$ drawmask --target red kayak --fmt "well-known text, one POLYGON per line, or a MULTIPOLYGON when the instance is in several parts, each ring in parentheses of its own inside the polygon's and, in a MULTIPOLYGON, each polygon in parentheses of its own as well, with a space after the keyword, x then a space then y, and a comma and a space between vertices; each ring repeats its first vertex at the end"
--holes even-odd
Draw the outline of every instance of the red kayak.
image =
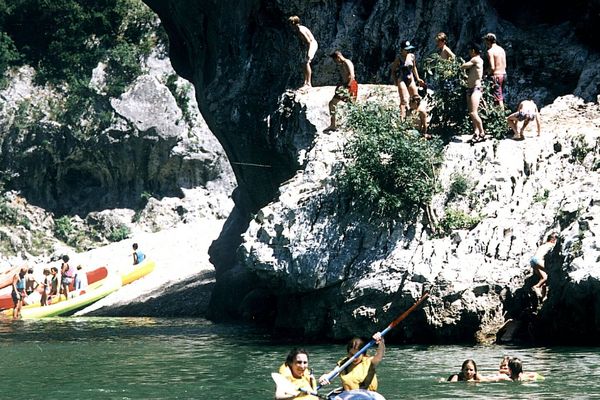
POLYGON ((5 271, 1 274, 0 275, 0 289, 4 288, 8 286, 11 286, 14 275, 18 273, 20 271, 21 267, 14 267, 5 271))
MULTIPOLYGON (((106 267, 100 267, 93 270, 86 272, 88 284, 91 284, 107 277, 108 271, 106 267)), ((3 290, 0 294, 0 310, 5 309, 12 308, 14 304, 13 303, 11 295, 12 289, 9 287, 7 291, 3 290)), ((20 267, 18 267, 15 272, 11 274, 8 285, 10 286, 15 273, 17 273, 20 267)), ((71 291, 74 290, 74 280, 72 280, 69 290, 71 291)), ((43 289, 41 285, 36 289, 40 294, 43 289)))

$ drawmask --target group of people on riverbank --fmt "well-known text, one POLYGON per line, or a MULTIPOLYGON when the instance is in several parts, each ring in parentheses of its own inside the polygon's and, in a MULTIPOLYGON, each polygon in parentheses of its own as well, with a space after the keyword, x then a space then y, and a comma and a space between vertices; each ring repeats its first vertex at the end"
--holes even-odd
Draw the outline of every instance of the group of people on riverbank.
POLYGON ((453 382, 463 381, 478 382, 521 381, 543 380, 543 378, 539 373, 533 372, 524 372, 523 367, 523 362, 517 357, 504 356, 501 361, 499 367, 498 372, 487 375, 483 375, 478 372, 476 361, 469 359, 465 360, 461 367, 461 371, 448 377, 446 381, 453 382))
MULTIPOLYGON (((416 116, 416 124, 418 129, 426 139, 432 138, 428 131, 428 105, 419 92, 419 86, 426 91, 427 85, 419 75, 416 58, 414 53, 415 47, 407 40, 400 43, 400 52, 391 65, 391 77, 398 89, 400 100, 400 117, 403 121, 409 112, 416 116)), ((472 42, 468 48, 470 60, 460 65, 467 75, 467 85, 466 98, 468 113, 474 128, 471 143, 481 142, 487 138, 481 117, 478 112, 483 95, 484 62, 481 56, 481 48, 477 42, 472 42)), ((329 55, 340 66, 341 82, 336 88, 334 96, 329 103, 331 123, 324 131, 329 132, 337 129, 336 109, 339 102, 355 102, 358 94, 358 86, 352 61, 343 55, 339 49, 329 55)), ((493 93, 496 104, 503 110, 507 75, 506 70, 507 63, 505 50, 498 45, 495 33, 488 33, 482 38, 486 45, 489 64, 488 74, 494 85, 493 93)), ((524 140, 523 133, 530 121, 536 121, 538 137, 540 134, 541 126, 538 108, 531 99, 520 102, 517 111, 507 116, 507 123, 513 133, 512 140, 524 140)), ((318 48, 317 40, 307 27, 300 24, 299 16, 291 16, 289 22, 307 48, 307 55, 304 59, 303 69, 304 73, 304 83, 300 90, 305 91, 312 86, 312 74, 311 63, 318 48)), ((448 46, 446 33, 440 32, 435 38, 440 58, 444 60, 453 60, 456 56, 448 46)))
POLYGON ((11 295, 13 303, 13 319, 19 319, 22 308, 33 293, 39 293, 40 306, 46 306, 55 299, 59 300, 62 294, 67 300, 72 286, 74 290, 79 290, 87 287, 87 277, 80 264, 76 269, 69 263, 70 259, 68 255, 62 255, 60 268, 55 266, 43 269, 43 275, 42 279, 38 281, 34 275, 34 269, 29 267, 22 267, 13 277, 11 285, 12 287, 11 295))

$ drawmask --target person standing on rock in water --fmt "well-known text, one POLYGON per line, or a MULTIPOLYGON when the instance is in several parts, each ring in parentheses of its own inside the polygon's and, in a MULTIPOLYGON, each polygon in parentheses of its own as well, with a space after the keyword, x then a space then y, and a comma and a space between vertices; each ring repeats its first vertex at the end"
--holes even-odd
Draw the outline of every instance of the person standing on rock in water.
POLYGON ((330 126, 325 129, 324 132, 334 131, 337 130, 336 113, 337 104, 341 101, 348 102, 352 102, 356 101, 358 92, 358 84, 355 78, 354 66, 350 59, 344 57, 338 49, 329 56, 339 65, 340 69, 341 79, 342 83, 336 87, 334 96, 329 103, 330 119, 330 126))
POLYGON ((315 55, 318 48, 318 44, 311 31, 306 27, 300 24, 300 18, 295 15, 288 18, 289 22, 300 38, 302 43, 308 47, 307 52, 307 56, 304 60, 303 71, 304 69, 304 83, 301 90, 305 90, 312 87, 312 74, 311 63, 315 55))
POLYGON ((146 257, 145 255, 142 251, 138 250, 138 244, 134 242, 132 246, 133 250, 133 265, 135 265, 139 264, 144 261, 146 257))
POLYGON ((467 91, 466 96, 469 115, 472 121, 474 127, 474 131, 471 143, 476 143, 485 140, 485 134, 482 121, 478 113, 479 104, 483 94, 482 84, 483 70, 483 60, 480 55, 481 51, 478 44, 472 42, 469 48, 470 61, 464 63, 460 68, 467 70, 467 91))
POLYGON ((541 297, 542 301, 546 298, 547 292, 547 283, 548 275, 545 266, 545 258, 552 250, 558 238, 558 233, 553 232, 548 235, 546 243, 539 246, 534 255, 530 260, 530 264, 533 269, 535 274, 540 278, 537 284, 532 287, 532 289, 538 297, 541 297))
POLYGON ((455 55, 448 46, 447 43, 447 35, 443 32, 439 32, 436 36, 435 38, 436 42, 436 46, 437 46, 439 50, 439 57, 445 60, 451 60, 455 58, 455 55))
POLYGON ((504 110, 504 91, 506 83, 506 57, 505 50, 496 43, 496 35, 492 33, 488 33, 483 38, 487 48, 488 48, 487 54, 489 59, 490 67, 490 74, 492 77, 494 85, 494 97, 499 106, 504 110))

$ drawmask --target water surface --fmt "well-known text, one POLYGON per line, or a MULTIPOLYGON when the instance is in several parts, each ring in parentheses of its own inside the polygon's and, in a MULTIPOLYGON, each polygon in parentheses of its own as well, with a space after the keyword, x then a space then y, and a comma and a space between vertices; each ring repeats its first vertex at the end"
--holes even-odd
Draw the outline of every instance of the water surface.
MULTIPOLYGON (((58 318, 30 321, 0 321, 0 347, 2 379, 0 385, 1 398, 45 399, 223 399, 273 399, 274 386, 269 373, 276 371, 291 347, 302 343, 286 344, 276 343, 267 335, 244 326, 230 325, 216 325, 201 319, 108 318, 58 318)), ((500 346, 388 346, 386 357, 378 369, 381 393, 388 399, 447 399, 466 398, 565 399, 600 398, 600 351, 595 348, 523 348, 500 346), (542 382, 516 383, 509 382, 472 384, 438 382, 458 370, 464 358, 475 358, 481 371, 495 371, 503 354, 518 356, 524 361, 525 369, 539 372, 547 378, 542 382)), ((344 352, 344 346, 333 344, 303 345, 309 352, 316 376, 331 369, 344 352)))

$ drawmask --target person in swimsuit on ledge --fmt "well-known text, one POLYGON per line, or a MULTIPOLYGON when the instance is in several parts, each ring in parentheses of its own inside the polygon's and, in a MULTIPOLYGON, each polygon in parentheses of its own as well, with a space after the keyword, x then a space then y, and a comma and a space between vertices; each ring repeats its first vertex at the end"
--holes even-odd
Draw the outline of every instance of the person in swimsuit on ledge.
POLYGON ((340 101, 349 102, 356 102, 358 91, 358 84, 355 78, 354 66, 351 60, 343 56, 343 55, 338 49, 329 56, 339 65, 340 69, 341 79, 342 83, 336 87, 334 96, 329 103, 330 119, 330 126, 323 131, 326 132, 337 130, 336 111, 337 105, 340 101))
POLYGON ((483 60, 480 55, 481 51, 479 45, 473 42, 469 47, 469 54, 471 59, 460 66, 467 71, 467 91, 466 96, 469 115, 472 121, 474 127, 474 131, 472 139, 472 143, 476 143, 485 140, 485 134, 482 121, 478 113, 479 106, 483 93, 482 87, 483 67, 483 60))

